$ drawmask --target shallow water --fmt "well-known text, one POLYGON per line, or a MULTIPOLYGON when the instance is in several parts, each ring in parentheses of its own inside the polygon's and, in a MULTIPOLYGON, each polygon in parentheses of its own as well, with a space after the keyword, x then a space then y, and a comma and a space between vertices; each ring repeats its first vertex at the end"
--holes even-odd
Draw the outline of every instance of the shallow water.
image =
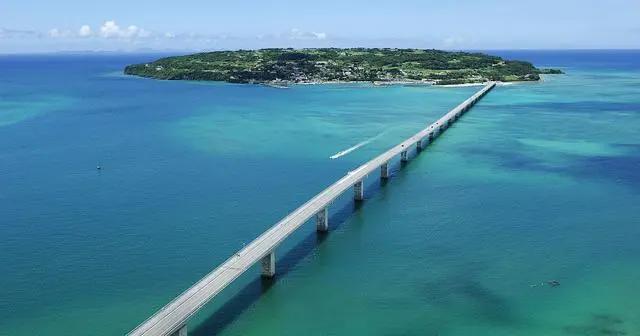
MULTIPOLYGON (((249 272, 193 319, 189 326, 195 335, 301 335, 632 335, 640 333, 640 302, 635 285, 640 279, 640 134, 640 52, 497 52, 534 61, 537 65, 562 67, 568 75, 546 77, 543 83, 509 85, 496 88, 424 152, 403 168, 396 162, 393 178, 382 187, 374 175, 367 180, 366 202, 355 207, 346 195, 332 206, 331 233, 317 237, 311 222, 278 248, 278 277, 273 281, 260 281, 257 270, 249 272), (558 280, 561 286, 549 287, 548 280, 558 280)), ((0 238, 0 330, 8 335, 113 335, 127 332, 254 237, 342 175, 438 118, 479 88, 373 87, 359 85, 303 86, 285 90, 256 86, 156 81, 119 76, 117 71, 125 64, 156 58, 156 54, 131 56, 0 56, 0 238), (330 156, 372 138, 371 142, 333 161, 330 156)))

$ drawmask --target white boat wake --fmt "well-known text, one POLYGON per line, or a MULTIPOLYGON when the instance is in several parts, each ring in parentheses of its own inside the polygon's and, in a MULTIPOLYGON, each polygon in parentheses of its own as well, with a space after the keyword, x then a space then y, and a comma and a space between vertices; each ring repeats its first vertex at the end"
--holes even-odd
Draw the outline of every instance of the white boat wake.
POLYGON ((348 154, 370 143, 385 134, 387 132, 383 132, 373 137, 359 143, 349 148, 342 151, 340 151, 331 156, 330 155, 330 159, 336 159, 343 156, 348 154))

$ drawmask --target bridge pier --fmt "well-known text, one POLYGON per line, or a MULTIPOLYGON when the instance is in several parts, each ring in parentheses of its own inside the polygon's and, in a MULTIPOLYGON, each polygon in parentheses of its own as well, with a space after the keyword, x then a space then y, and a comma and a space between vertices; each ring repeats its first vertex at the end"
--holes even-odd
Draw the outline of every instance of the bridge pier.
POLYGON ((187 328, 186 324, 182 326, 177 330, 169 336, 187 336, 187 328))
POLYGON ((363 181, 361 180, 354 184, 354 200, 356 201, 360 201, 364 200, 364 192, 363 181))
POLYGON ((316 215, 316 228, 318 232, 327 232, 328 230, 328 209, 326 206, 325 208, 319 211, 316 215))
POLYGON ((265 278, 273 278, 275 274, 275 253, 272 251, 265 256, 261 259, 261 263, 262 269, 261 276, 265 278))
POLYGON ((386 162, 380 166, 381 172, 381 179, 387 179, 390 177, 389 162, 386 162))
POLYGON ((408 152, 406 150, 401 152, 401 162, 407 162, 408 160, 408 152))
POLYGON ((417 151, 422 151, 424 149, 423 145, 423 141, 421 138, 418 142, 417 140, 416 147, 417 151))

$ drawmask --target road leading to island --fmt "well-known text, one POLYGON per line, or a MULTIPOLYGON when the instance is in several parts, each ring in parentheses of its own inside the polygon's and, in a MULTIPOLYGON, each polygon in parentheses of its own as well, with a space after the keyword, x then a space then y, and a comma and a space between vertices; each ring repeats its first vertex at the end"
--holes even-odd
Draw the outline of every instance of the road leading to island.
POLYGON ((426 128, 375 158, 352 171, 289 214, 249 244, 161 309, 131 332, 130 336, 164 336, 173 335, 186 336, 187 332, 186 323, 191 316, 247 270, 259 261, 262 265, 262 276, 273 277, 275 273, 275 256, 274 251, 280 243, 306 222, 315 216, 318 231, 328 231, 328 207, 333 201, 347 190, 353 187, 355 200, 362 201, 364 188, 363 183, 365 178, 376 170, 380 169, 381 178, 385 179, 389 177, 389 162, 399 155, 402 161, 407 161, 409 152, 415 146, 418 153, 431 141, 445 130, 495 86, 495 82, 489 82, 480 90, 426 128))

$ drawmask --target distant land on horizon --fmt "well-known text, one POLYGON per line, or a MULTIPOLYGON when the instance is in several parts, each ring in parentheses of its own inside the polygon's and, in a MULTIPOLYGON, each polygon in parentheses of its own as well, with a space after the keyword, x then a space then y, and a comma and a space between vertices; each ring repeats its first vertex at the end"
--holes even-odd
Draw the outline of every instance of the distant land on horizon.
POLYGON ((125 74, 164 80, 187 80, 220 81, 235 83, 256 83, 277 85, 344 82, 405 83, 419 83, 441 85, 479 83, 489 81, 511 82, 516 81, 540 81, 540 74, 562 74, 560 69, 538 69, 529 62, 517 60, 506 60, 500 57, 478 52, 458 52, 427 49, 363 48, 328 48, 308 49, 274 48, 269 49, 206 52, 183 56, 165 57, 149 63, 130 65, 123 70, 125 74))

